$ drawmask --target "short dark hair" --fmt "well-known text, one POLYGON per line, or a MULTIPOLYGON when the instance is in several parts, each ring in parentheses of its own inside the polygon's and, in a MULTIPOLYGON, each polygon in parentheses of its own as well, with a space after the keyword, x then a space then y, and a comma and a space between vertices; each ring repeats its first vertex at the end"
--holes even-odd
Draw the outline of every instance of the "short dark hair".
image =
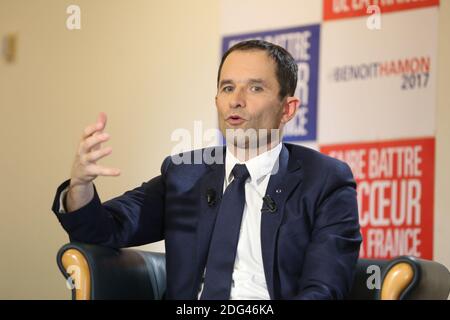
POLYGON ((291 54, 282 47, 266 41, 260 40, 246 40, 238 43, 229 48, 222 57, 219 68, 217 78, 217 86, 219 86, 220 76, 223 64, 229 54, 234 51, 238 51, 260 50, 265 51, 270 58, 276 63, 276 76, 280 87, 279 96, 280 100, 287 96, 294 96, 297 84, 298 70, 297 64, 291 54))

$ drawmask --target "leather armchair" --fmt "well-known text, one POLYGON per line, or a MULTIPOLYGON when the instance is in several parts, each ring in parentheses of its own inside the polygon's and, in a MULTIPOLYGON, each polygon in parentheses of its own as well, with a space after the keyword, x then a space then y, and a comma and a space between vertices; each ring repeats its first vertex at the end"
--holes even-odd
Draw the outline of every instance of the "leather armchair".
POLYGON ((140 299, 151 300, 161 300, 164 296, 166 279, 165 264, 165 254, 131 249, 114 249, 101 246, 82 243, 68 243, 59 250, 57 256, 57 264, 67 281, 68 286, 72 289, 72 300, 140 299))
MULTIPOLYGON (((166 278, 165 265, 165 254, 131 249, 114 249, 100 246, 81 243, 68 243, 59 250, 57 256, 57 263, 72 290, 72 299, 77 300, 114 299, 136 299, 159 300, 164 298, 166 278)), ((348 299, 355 300, 370 300, 447 299, 450 292, 450 274, 447 268, 438 262, 420 259, 409 256, 404 256, 389 260, 359 259, 356 269, 354 284, 348 299), (369 289, 367 283, 370 276, 379 271, 380 279, 380 288, 369 289)))

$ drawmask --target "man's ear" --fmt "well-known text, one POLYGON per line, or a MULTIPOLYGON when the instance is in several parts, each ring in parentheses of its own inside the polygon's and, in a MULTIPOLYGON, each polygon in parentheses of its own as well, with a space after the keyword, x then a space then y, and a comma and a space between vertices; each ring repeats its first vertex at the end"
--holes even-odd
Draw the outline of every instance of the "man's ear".
POLYGON ((287 97, 284 103, 283 104, 283 112, 281 120, 281 122, 283 125, 290 121, 295 115, 300 104, 300 99, 296 97, 287 97))

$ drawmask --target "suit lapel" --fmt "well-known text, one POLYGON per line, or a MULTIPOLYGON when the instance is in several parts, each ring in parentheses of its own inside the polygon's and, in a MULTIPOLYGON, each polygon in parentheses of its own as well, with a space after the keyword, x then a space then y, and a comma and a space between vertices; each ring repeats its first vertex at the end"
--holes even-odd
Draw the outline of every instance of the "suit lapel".
POLYGON ((289 158, 289 152, 284 143, 279 158, 278 172, 271 175, 267 189, 266 194, 270 196, 276 205, 276 212, 271 212, 267 210, 262 210, 261 225, 261 237, 262 255, 266 280, 271 299, 275 299, 274 286, 274 267, 276 248, 277 233, 283 218, 285 211, 284 209, 287 198, 292 191, 301 181, 301 172, 299 159, 295 159, 289 158))
MULTIPOLYGON (((225 171, 224 160, 220 163, 215 163, 208 165, 206 174, 201 178, 200 185, 200 210, 196 233, 196 237, 197 241, 196 248, 197 255, 196 259, 197 265, 194 289, 198 290, 206 262, 211 236, 222 196, 225 171), (216 200, 214 205, 209 205, 207 201, 207 195, 208 189, 214 190, 216 200)), ((223 160, 225 157, 225 148, 223 148, 223 160)), ((195 290, 194 295, 194 299, 198 298, 195 290)))

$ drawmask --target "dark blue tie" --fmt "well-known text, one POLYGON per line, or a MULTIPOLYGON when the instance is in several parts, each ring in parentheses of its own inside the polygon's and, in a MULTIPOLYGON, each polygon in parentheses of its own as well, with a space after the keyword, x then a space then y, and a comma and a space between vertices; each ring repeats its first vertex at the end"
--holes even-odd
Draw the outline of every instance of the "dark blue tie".
POLYGON ((223 195, 219 211, 217 216, 208 254, 204 283, 201 299, 214 300, 224 300, 229 299, 230 295, 232 276, 236 254, 242 217, 245 204, 245 182, 250 175, 245 165, 241 164, 236 164, 233 169, 232 172, 234 178, 232 182, 226 189, 223 195))

